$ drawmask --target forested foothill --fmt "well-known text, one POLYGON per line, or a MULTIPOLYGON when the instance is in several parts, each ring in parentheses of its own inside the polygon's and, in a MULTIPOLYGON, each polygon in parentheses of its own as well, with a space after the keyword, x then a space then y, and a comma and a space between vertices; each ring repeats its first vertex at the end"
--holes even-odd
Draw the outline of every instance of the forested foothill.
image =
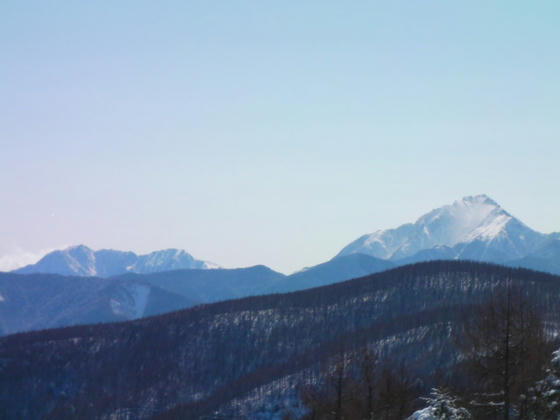
POLYGON ((427 384, 401 359, 399 364, 380 358, 376 350, 365 346, 354 352, 341 352, 332 358, 332 362, 315 383, 300 388, 300 399, 309 410, 303 419, 404 419, 421 400, 427 405, 410 416, 411 420, 432 419, 558 419, 560 415, 560 351, 552 352, 558 344, 555 331, 545 324, 541 311, 525 290, 509 282, 495 290, 487 300, 476 306, 462 319, 452 337, 460 356, 448 372, 435 371, 430 377, 432 388, 429 396, 425 396, 427 384))
POLYGON ((0 339, 0 418, 45 419, 105 418, 212 419, 226 418, 269 419, 402 419, 406 418, 557 419, 560 399, 557 328, 560 321, 560 277, 537 272, 466 261, 436 261, 414 264, 349 281, 303 291, 231 300, 129 322, 71 327, 12 335, 0 339))

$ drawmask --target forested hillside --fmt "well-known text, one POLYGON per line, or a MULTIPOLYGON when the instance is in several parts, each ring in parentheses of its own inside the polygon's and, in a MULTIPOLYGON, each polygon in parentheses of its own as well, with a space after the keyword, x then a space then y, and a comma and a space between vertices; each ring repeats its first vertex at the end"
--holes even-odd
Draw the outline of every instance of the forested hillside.
POLYGON ((560 278, 542 273, 478 263, 437 261, 406 266, 354 280, 304 291, 232 300, 125 323, 74 327, 13 335, 0 339, 0 418, 96 418, 121 415, 125 418, 147 418, 157 415, 163 418, 254 418, 305 414, 298 387, 315 382, 320 374, 331 369, 337 354, 354 352, 366 348, 376 348, 382 358, 397 362, 404 361, 418 388, 425 388, 436 382, 435 373, 448 372, 456 364, 458 351, 451 334, 476 306, 507 283, 522 289, 527 297, 537 302, 549 326, 559 319, 560 278))

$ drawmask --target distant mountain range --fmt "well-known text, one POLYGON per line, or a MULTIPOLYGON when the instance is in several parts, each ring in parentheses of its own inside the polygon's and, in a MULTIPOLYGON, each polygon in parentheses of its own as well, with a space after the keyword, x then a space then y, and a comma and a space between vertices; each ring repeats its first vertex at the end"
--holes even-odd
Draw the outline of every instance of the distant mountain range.
MULTIPOLYGON (((335 259, 351 255, 361 254, 376 258, 377 262, 369 268, 363 265, 363 260, 355 259, 353 267, 343 274, 349 278, 368 274, 396 266, 417 262, 444 259, 457 259, 490 262, 512 266, 518 266, 560 274, 560 233, 545 234, 535 231, 509 213, 486 194, 467 197, 429 212, 413 223, 408 223, 393 229, 381 230, 362 236, 346 246, 336 255, 335 259), (379 259, 390 263, 380 264, 379 259)), ((183 269, 202 269, 219 268, 216 264, 196 259, 184 250, 172 249, 160 250, 144 255, 138 255, 132 252, 103 249, 95 251, 83 245, 79 245, 49 253, 38 262, 13 271, 20 274, 39 273, 54 273, 64 275, 110 277, 127 273, 144 274, 183 269)), ((330 274, 325 271, 324 265, 320 264, 322 280, 309 283, 317 286, 328 284, 330 274)), ((339 265, 349 266, 347 262, 328 265, 339 272, 339 265)), ((301 289, 299 285, 294 283, 294 290, 301 289)), ((338 282, 340 276, 334 275, 338 282)))
POLYGON ((202 304, 249 296, 289 292, 323 286, 380 272, 411 263, 434 260, 476 260, 560 274, 560 233, 544 234, 534 231, 512 216, 486 195, 465 198, 452 204, 429 212, 414 223, 365 235, 348 245, 333 259, 287 276, 262 266, 234 269, 210 269, 218 266, 194 258, 183 250, 169 249, 144 255, 112 250, 94 251, 82 245, 47 254, 38 263, 21 268, 12 273, 0 273, 0 335, 29 330, 79 324, 130 320, 202 304))
POLYGON ((78 245, 62 250, 52 251, 35 264, 29 265, 13 271, 20 274, 39 273, 53 273, 65 275, 109 277, 130 272, 143 274, 157 272, 181 269, 202 269, 217 268, 217 265, 206 261, 197 260, 184 250, 172 249, 157 251, 144 255, 138 255, 132 252, 104 249, 95 251, 83 245, 78 245))

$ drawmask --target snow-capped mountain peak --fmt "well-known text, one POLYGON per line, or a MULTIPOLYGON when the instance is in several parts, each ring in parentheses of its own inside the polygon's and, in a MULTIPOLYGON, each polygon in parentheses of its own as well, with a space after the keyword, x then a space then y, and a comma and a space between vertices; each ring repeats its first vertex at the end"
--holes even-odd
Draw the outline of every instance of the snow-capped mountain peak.
POLYGON ((14 271, 22 274, 31 273, 54 273, 66 275, 91 276, 107 277, 128 272, 147 273, 180 269, 198 269, 217 268, 216 264, 198 260, 183 250, 177 249, 168 249, 144 255, 137 255, 132 252, 104 249, 95 251, 84 245, 76 245, 62 250, 54 251, 46 255, 37 263, 14 271))
POLYGON ((451 204, 432 211, 418 219, 415 224, 422 227, 424 232, 434 240, 434 246, 454 246, 459 243, 470 242, 480 237, 491 239, 499 235, 499 234, 513 217, 486 195, 479 195, 466 197, 451 204))
POLYGON ((417 219, 415 223, 405 224, 395 229, 379 230, 371 234, 363 236, 345 247, 338 255, 346 255, 354 253, 362 253, 384 259, 399 260, 409 258, 420 252, 426 253, 426 250, 433 250, 432 255, 449 257, 450 248, 454 250, 451 254, 458 258, 467 258, 497 262, 520 257, 530 252, 544 240, 547 236, 534 231, 515 218, 487 195, 468 196, 449 205, 433 210, 417 219))

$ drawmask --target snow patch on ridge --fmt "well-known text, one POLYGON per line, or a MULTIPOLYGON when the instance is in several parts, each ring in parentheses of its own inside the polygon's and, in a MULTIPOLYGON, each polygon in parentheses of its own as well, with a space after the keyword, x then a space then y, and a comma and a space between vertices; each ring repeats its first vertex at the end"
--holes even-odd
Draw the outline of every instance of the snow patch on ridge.
POLYGON ((203 268, 208 269, 218 269, 222 268, 221 266, 212 262, 206 261, 204 261, 203 264, 203 268))
POLYGON ((140 318, 144 315, 148 301, 151 288, 147 285, 137 284, 132 284, 125 287, 125 294, 120 296, 119 299, 114 298, 110 299, 110 306, 114 314, 123 316, 129 319, 135 319, 140 318))
POLYGON ((150 287, 145 285, 141 285, 135 284, 132 288, 131 293, 133 297, 135 303, 134 308, 134 317, 138 318, 142 317, 145 311, 149 296, 150 292, 150 287))

